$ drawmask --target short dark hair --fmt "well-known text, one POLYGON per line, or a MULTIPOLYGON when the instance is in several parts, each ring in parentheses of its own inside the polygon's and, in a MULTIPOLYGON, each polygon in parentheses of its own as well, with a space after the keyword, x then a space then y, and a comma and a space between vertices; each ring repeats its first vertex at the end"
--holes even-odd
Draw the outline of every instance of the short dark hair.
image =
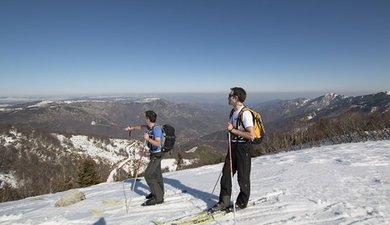
POLYGON ((145 116, 151 121, 149 122, 155 123, 157 118, 157 114, 153 111, 151 110, 149 110, 145 112, 145 116))
POLYGON ((243 88, 239 87, 234 87, 230 89, 234 92, 232 93, 233 95, 238 97, 239 101, 243 103, 245 101, 246 97, 246 92, 243 88))

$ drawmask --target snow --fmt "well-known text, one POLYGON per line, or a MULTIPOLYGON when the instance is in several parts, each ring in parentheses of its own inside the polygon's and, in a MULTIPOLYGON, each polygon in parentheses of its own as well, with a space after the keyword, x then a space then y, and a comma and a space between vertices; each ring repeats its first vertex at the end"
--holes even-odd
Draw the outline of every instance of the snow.
POLYGON ((339 96, 338 94, 333 93, 329 93, 325 95, 325 98, 332 100, 339 96))
POLYGON ((11 132, 8 132, 12 135, 10 136, 4 134, 0 134, 0 140, 4 140, 4 146, 7 146, 12 144, 17 141, 21 136, 22 138, 22 134, 17 132, 18 131, 12 130, 9 131, 11 132))
MULTIPOLYGON (((110 162, 115 163, 122 160, 124 158, 117 154, 113 154, 114 152, 118 153, 118 151, 126 149, 129 145, 128 140, 122 139, 110 139, 111 145, 105 145, 102 143, 89 138, 88 136, 82 135, 72 135, 69 139, 74 147, 78 149, 85 154, 93 157, 97 156, 98 157, 103 158, 110 162)), ((64 146, 67 139, 64 135, 57 135, 58 139, 62 142, 64 146)))
MULTIPOLYGON (((142 142, 136 141, 132 143, 125 139, 109 139, 110 144, 102 143, 101 140, 96 140, 84 135, 72 135, 69 139, 63 135, 59 134, 52 134, 58 138, 64 147, 66 147, 66 143, 70 142, 75 148, 79 150, 79 154, 91 156, 94 158, 98 157, 113 165, 118 164, 110 173, 106 181, 109 182, 113 182, 119 168, 122 169, 128 173, 133 173, 132 168, 135 162, 134 159, 140 159, 141 157, 142 142)), ((176 159, 167 159, 162 159, 161 167, 167 171, 175 171, 177 167, 176 163, 176 159)), ((149 160, 147 147, 145 147, 146 154, 142 157, 141 162, 138 166, 140 166, 140 170, 145 170, 149 160)), ((194 160, 183 159, 183 165, 190 165, 194 163, 194 160)))
POLYGON ((101 103, 108 102, 105 100, 95 100, 89 99, 86 99, 82 100, 67 100, 63 101, 64 104, 68 104, 81 103, 90 102, 101 103))
MULTIPOLYGON (((177 167, 177 160, 175 159, 163 159, 161 162, 161 168, 164 169, 168 169, 170 171, 175 171, 177 167)), ((196 161, 197 160, 183 159, 182 166, 191 165, 195 163, 196 161)))
MULTIPOLYGON (((259 200, 256 204, 236 213, 237 224, 358 224, 390 224, 390 140, 382 141, 334 145, 276 154, 253 158, 251 178, 251 200, 259 200)), ((0 223, 5 225, 16 224, 68 225, 83 224, 152 224, 153 219, 164 220, 171 219, 198 212, 211 206, 216 202, 219 191, 219 186, 211 193, 222 168, 222 163, 193 169, 164 173, 165 193, 165 202, 160 205, 141 207, 145 195, 149 193, 148 188, 143 177, 137 184, 133 193, 131 190, 134 180, 130 179, 122 182, 113 182, 100 184, 79 190, 85 193, 87 199, 76 204, 61 208, 54 207, 55 202, 65 193, 48 194, 0 204, 0 223), (126 202, 128 206, 128 214, 126 210, 126 202)), ((229 214, 209 224, 234 224, 234 214, 229 214)), ((234 187, 238 188, 236 180, 234 187)), ((235 190, 234 197, 238 194, 235 190)))
POLYGON ((196 151, 198 147, 196 146, 186 151, 186 153, 192 153, 196 152, 196 151))
POLYGON ((112 170, 108 178, 107 177, 107 182, 113 182, 114 180, 115 175, 117 174, 117 170, 121 168, 126 164, 133 158, 131 154, 130 155, 130 150, 133 146, 134 145, 137 143, 135 141, 134 143, 130 145, 127 148, 126 146, 126 151, 128 155, 128 158, 120 163, 119 164, 114 170, 112 170))
POLYGON ((4 187, 5 184, 7 184, 14 188, 17 188, 18 186, 18 184, 13 173, 14 172, 12 172, 8 174, 0 173, 0 189, 4 187))
MULTIPOLYGON (((141 154, 133 155, 132 152, 140 152, 141 148, 141 142, 135 142, 130 145, 129 140, 125 139, 109 139, 111 144, 107 145, 98 141, 90 140, 88 136, 80 135, 72 135, 69 140, 71 141, 73 146, 81 151, 84 151, 83 154, 104 159, 112 164, 115 164, 119 162, 119 164, 111 173, 107 181, 108 182, 112 181, 117 169, 122 168, 126 171, 130 173, 130 166, 125 164, 127 163, 135 158, 139 158, 141 154), (122 150, 125 150, 127 154, 126 158, 122 155, 118 153, 122 150)), ((162 159, 162 168, 166 168, 170 171, 175 171, 177 166, 175 159, 162 159)), ((142 157, 141 169, 145 169, 149 160, 149 159, 146 153, 146 157, 142 157)), ((183 161, 183 165, 190 165, 194 161, 185 159, 183 161)), ((63 143, 66 138, 62 135, 58 135, 59 140, 63 143)), ((144 150, 147 152, 147 149, 144 150)))
POLYGON ((310 120, 316 117, 316 113, 314 113, 316 112, 312 113, 307 116, 306 117, 307 120, 310 120))
POLYGON ((53 101, 47 100, 43 101, 42 101, 34 105, 29 106, 26 108, 33 108, 38 107, 36 108, 45 107, 50 104, 54 102, 53 101))
MULTIPOLYGON (((118 169, 122 169, 126 172, 132 175, 135 161, 141 158, 142 142, 136 141, 131 141, 127 139, 114 139, 102 140, 93 138, 83 135, 71 135, 69 138, 61 134, 52 133, 53 137, 56 137, 64 148, 67 153, 90 156, 96 160, 100 159, 111 165, 117 165, 112 170, 106 180, 108 182, 114 182, 118 169)), ((23 145, 21 143, 25 137, 20 133, 15 130, 11 130, 8 134, 0 134, 0 140, 4 140, 0 143, 5 146, 14 145, 16 149, 20 149, 23 145)), ((177 167, 175 159, 167 159, 162 159, 162 168, 166 171, 175 171, 177 167)), ((0 188, 6 184, 6 183, 12 186, 15 186, 16 181, 13 176, 6 174, 0 175, 0 188)), ((147 147, 145 147, 146 155, 142 157, 141 162, 138 166, 140 166, 140 171, 145 170, 149 160, 147 147)), ((196 162, 193 160, 183 159, 183 165, 190 165, 196 162)))
POLYGON ((387 91, 386 94, 389 95, 390 95, 390 91, 387 91))
POLYGON ((155 97, 149 97, 151 98, 146 98, 135 101, 137 103, 148 103, 156 101, 160 99, 161 98, 155 97))

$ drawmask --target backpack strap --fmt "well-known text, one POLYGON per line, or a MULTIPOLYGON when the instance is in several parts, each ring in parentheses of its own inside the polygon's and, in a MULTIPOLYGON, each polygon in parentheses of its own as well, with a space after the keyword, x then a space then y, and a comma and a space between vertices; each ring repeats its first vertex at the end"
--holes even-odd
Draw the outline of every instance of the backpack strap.
POLYGON ((234 108, 232 108, 230 114, 229 119, 231 120, 232 117, 234 112, 234 108))
MULTIPOLYGON (((162 137, 160 137, 160 146, 162 150, 164 139, 164 132, 162 126, 161 126, 158 124, 154 124, 154 126, 149 129, 149 130, 154 137, 155 139, 156 137, 154 131, 155 128, 158 127, 160 128, 162 133, 162 137)), ((150 144, 149 142, 148 145, 150 144)))
MULTIPOLYGON (((240 124, 243 124, 242 119, 242 115, 245 110, 247 110, 247 108, 245 105, 240 111, 237 118, 236 123, 235 129, 236 128, 237 130, 240 124)), ((231 120, 229 121, 231 121, 234 111, 234 107, 231 111, 229 119, 231 120)), ((240 136, 235 136, 240 139, 246 140, 246 139, 240 136)), ((246 132, 246 129, 243 125, 243 127, 246 132)))
MULTIPOLYGON (((249 109, 247 108, 249 107, 244 106, 240 111, 237 118, 236 127, 237 127, 237 129, 240 124, 243 125, 242 116, 243 116, 243 112, 249 109)), ((245 131, 247 131, 244 125, 243 127, 245 131)))

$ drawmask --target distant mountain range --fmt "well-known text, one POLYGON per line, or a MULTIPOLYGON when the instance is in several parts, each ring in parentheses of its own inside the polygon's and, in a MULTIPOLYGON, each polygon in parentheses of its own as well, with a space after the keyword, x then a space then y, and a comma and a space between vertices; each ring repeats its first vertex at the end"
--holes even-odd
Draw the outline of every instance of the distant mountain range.
MULTIPOLYGON (((127 138, 127 133, 122 130, 128 125, 145 124, 145 117, 144 112, 148 110, 153 110, 157 112, 158 116, 157 122, 161 124, 172 124, 176 129, 179 142, 203 135, 213 131, 221 129, 223 126, 222 112, 219 107, 213 108, 191 104, 180 104, 157 98, 100 98, 96 99, 77 99, 53 101, 36 101, 10 105, 0 108, 0 124, 11 124, 43 129, 52 132, 75 134, 97 135, 123 138, 127 138)), ((142 136, 142 133, 138 133, 134 132, 133 137, 142 136)))
MULTIPOLYGON (((14 100, 12 104, 8 105, 3 101, 3 105, 0 109, 0 124, 8 124, 41 129, 58 133, 94 135, 121 138, 129 138, 127 133, 122 129, 130 124, 144 124, 144 111, 153 109, 158 115, 158 123, 164 124, 168 123, 175 127, 179 145, 189 142, 194 143, 204 138, 210 145, 217 145, 220 138, 226 139, 226 135, 214 134, 223 131, 225 127, 230 107, 218 105, 187 103, 177 103, 163 99, 146 97, 101 97, 91 98, 84 97, 71 99, 28 101, 22 99, 18 101, 14 100)), ((379 92, 381 93, 350 97, 330 93, 313 99, 301 98, 289 100, 276 100, 250 105, 262 114, 264 123, 268 132, 277 129, 287 129, 305 126, 315 122, 324 117, 337 117, 347 113, 356 112, 368 114, 373 113, 382 113, 388 111, 390 107, 390 92, 379 92)), ((133 132, 132 138, 139 138, 143 134, 139 132, 133 132)))
MULTIPOLYGON (((390 113, 390 92, 382 92, 374 94, 348 97, 331 93, 312 99, 304 98, 300 98, 289 100, 275 100, 257 104, 249 106, 261 113, 266 130, 266 133, 285 131, 290 131, 301 128, 305 128, 317 122, 322 118, 332 118, 336 119, 341 118, 346 115, 358 114, 369 115, 374 113, 381 114, 390 113)), ((226 137, 227 139, 226 131, 222 130, 205 135, 199 138, 194 138, 185 144, 186 148, 202 144, 211 146, 222 151, 226 151, 226 137)))
POLYGON ((379 92, 381 93, 350 97, 330 93, 313 99, 300 98, 292 100, 276 100, 256 105, 255 108, 261 112, 262 112, 264 123, 268 123, 268 127, 273 128, 281 128, 289 124, 291 126, 297 125, 297 123, 304 124, 309 124, 316 121, 324 117, 329 118, 342 116, 343 114, 356 112, 368 114, 376 112, 377 113, 383 113, 390 110, 390 92, 379 92))

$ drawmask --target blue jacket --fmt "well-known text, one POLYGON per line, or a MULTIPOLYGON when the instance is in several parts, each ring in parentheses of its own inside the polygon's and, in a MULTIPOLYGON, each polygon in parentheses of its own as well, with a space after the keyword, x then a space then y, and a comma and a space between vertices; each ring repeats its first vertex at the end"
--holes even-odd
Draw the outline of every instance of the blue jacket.
POLYGON ((147 133, 148 133, 150 138, 154 140, 155 140, 156 137, 160 137, 160 141, 161 145, 159 146, 155 146, 149 143, 148 145, 149 149, 150 152, 153 153, 161 152, 161 146, 164 141, 164 138, 162 130, 160 126, 156 125, 152 128, 148 127, 147 129, 147 133))

